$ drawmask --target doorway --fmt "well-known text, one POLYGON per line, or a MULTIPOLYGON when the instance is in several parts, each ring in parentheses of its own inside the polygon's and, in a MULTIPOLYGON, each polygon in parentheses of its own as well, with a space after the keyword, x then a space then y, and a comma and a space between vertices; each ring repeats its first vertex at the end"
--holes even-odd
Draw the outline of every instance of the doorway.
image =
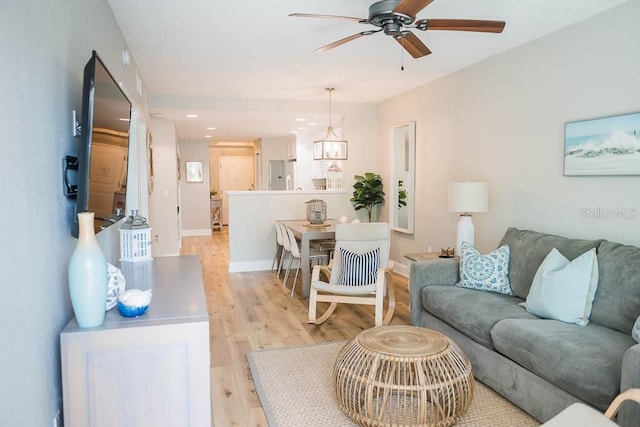
POLYGON ((227 191, 254 191, 254 172, 253 157, 220 156, 219 160, 219 179, 222 201, 222 220, 223 224, 228 225, 228 198, 227 191))
POLYGON ((286 185, 285 180, 285 160, 269 160, 269 190, 285 190, 286 185))

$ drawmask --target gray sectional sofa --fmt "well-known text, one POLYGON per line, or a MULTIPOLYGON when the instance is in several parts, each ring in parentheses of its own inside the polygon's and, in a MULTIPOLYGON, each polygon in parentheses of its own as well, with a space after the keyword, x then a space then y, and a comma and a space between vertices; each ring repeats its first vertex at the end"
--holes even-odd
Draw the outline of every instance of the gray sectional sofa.
MULTIPOLYGON (((542 422, 546 421, 574 402, 582 402, 604 411, 619 391, 640 386, 640 345, 631 336, 631 330, 640 313, 640 248, 601 240, 578 240, 532 231, 509 228, 499 244, 510 246, 509 277, 514 296, 493 293, 454 286, 459 281, 459 262, 455 259, 413 262, 410 271, 410 305, 412 325, 438 330, 458 343, 471 360, 475 377, 542 422), (599 280, 588 326, 581 326, 536 317, 519 304, 525 300, 537 269, 552 248, 556 248, 570 261, 592 248, 596 248, 599 271, 599 280)), ((640 405, 629 403, 622 406, 617 422, 624 427, 640 427, 640 405)))

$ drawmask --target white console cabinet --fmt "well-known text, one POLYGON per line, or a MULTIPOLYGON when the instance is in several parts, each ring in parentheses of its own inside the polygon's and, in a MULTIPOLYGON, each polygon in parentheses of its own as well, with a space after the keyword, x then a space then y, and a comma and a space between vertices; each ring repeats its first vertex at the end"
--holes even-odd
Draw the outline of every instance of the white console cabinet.
POLYGON ((128 288, 144 287, 130 282, 125 272, 131 269, 133 278, 147 277, 144 282, 150 284, 153 294, 151 304, 146 314, 137 318, 123 318, 115 308, 108 312, 102 327, 81 329, 73 318, 61 334, 61 351, 64 421, 65 427, 111 427, 115 426, 156 427, 170 426, 211 427, 209 334, 208 315, 199 260, 196 256, 156 258, 148 263, 131 263, 124 270, 128 288))

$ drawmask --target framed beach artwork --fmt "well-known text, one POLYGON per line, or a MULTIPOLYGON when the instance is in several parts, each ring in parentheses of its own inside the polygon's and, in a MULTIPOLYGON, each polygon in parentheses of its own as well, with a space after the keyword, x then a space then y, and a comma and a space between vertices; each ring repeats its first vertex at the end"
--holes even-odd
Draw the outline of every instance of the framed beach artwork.
POLYGON ((566 123, 565 128, 564 157, 564 176, 609 176, 640 175, 640 112, 634 113, 566 123))
POLYGON ((203 177, 202 162, 194 162, 186 161, 186 182, 191 183, 203 183, 203 177))

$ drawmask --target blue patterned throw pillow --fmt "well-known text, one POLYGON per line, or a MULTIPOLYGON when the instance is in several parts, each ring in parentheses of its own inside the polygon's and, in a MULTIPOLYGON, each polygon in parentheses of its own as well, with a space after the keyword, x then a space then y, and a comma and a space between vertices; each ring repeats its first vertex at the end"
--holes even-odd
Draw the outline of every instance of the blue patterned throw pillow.
POLYGON ((640 316, 639 316, 636 321, 632 330, 632 334, 631 332, 632 337, 636 342, 640 343, 640 316))
POLYGON ((509 295, 514 295, 510 285, 508 272, 509 264, 510 249, 507 244, 485 255, 480 254, 478 250, 466 242, 463 242, 461 246, 460 263, 460 280, 455 286, 499 293, 509 295))
POLYGON ((377 270, 380 264, 380 248, 361 254, 357 254, 340 247, 340 252, 342 267, 337 283, 346 286, 359 286, 372 284, 376 283, 377 275, 377 270))

